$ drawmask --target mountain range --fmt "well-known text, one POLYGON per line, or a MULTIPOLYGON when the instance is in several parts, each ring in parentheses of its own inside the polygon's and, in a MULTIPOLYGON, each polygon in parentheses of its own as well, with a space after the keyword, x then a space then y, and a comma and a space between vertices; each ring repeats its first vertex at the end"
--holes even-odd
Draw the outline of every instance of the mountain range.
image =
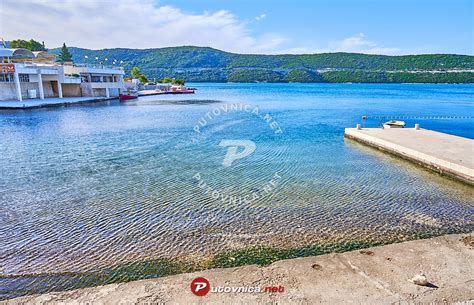
MULTIPOLYGON (((474 56, 465 55, 443 54, 410 55, 398 56, 374 55, 352 53, 331 53, 296 55, 265 55, 237 54, 206 47, 183 46, 175 47, 144 49, 136 49, 118 48, 94 50, 72 47, 68 48, 76 63, 99 63, 110 64, 115 60, 125 68, 127 75, 135 65, 150 79, 161 79, 165 77, 172 77, 190 82, 327 82, 338 83, 342 82, 367 83, 474 83, 474 56)), ((60 49, 50 49, 50 52, 58 54, 60 49)))

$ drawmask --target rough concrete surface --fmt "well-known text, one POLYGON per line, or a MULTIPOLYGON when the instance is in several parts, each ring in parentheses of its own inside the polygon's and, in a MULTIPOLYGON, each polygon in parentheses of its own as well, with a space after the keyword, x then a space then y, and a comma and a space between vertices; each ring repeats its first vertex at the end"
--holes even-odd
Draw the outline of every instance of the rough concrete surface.
POLYGON ((413 128, 391 128, 387 129, 377 128, 364 128, 359 130, 354 128, 345 128, 345 137, 382 149, 391 153, 407 159, 443 174, 448 175, 470 184, 474 185, 474 140, 429 130, 423 129, 417 130, 413 128))
POLYGON ((406 304, 410 303, 425 304, 450 304, 460 302, 474 305, 474 237, 469 234, 456 234, 371 248, 365 250, 303 258, 278 261, 266 267, 261 267, 253 265, 235 268, 209 270, 154 279, 31 296, 4 301, 2 304, 196 304, 271 304, 406 304), (256 286, 264 288, 270 286, 283 287, 284 292, 238 293, 219 293, 210 291, 207 295, 200 297, 194 295, 190 289, 191 281, 197 277, 203 277, 209 280, 211 287, 226 286, 234 287, 256 286), (418 286, 408 280, 421 272, 425 274, 429 282, 429 286, 418 286))

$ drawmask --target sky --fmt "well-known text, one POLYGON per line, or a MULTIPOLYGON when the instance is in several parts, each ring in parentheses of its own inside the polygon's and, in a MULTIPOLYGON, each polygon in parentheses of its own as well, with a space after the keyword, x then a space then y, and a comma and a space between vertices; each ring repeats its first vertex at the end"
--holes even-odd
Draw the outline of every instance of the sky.
POLYGON ((49 49, 59 46, 64 42, 69 46, 97 49, 122 47, 129 48, 152 48, 187 45, 206 46, 237 53, 277 54, 288 53, 292 54, 334 52, 350 52, 393 55, 439 53, 474 55, 474 0, 468 0, 284 0, 84 0, 0 0, 0 35, 4 40, 23 39, 33 39, 44 42, 49 49))

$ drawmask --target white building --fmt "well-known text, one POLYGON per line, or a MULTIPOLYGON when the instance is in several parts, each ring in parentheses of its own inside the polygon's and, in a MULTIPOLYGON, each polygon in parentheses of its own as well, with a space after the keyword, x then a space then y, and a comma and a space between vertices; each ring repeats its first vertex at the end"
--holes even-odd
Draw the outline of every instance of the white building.
POLYGON ((55 62, 55 56, 44 51, 34 52, 24 49, 10 49, 0 48, 0 100, 17 100, 21 101, 27 98, 38 98, 42 99, 52 97, 59 97, 59 98, 76 96, 107 97, 117 96, 124 87, 123 79, 124 71, 122 67, 109 67, 102 65, 80 65, 66 64, 62 65, 55 62))
POLYGON ((121 91, 124 90, 124 86, 123 75, 125 74, 123 68, 100 65, 94 65, 78 64, 76 65, 64 65, 63 67, 65 76, 79 76, 81 83, 80 81, 81 96, 106 96, 104 97, 118 96, 121 91))

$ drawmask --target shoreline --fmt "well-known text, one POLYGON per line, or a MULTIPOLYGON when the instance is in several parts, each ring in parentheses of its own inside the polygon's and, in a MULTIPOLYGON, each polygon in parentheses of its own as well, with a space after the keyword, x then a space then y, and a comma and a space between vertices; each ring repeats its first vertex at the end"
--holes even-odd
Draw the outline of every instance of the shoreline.
POLYGON ((113 100, 118 100, 118 97, 68 97, 64 98, 45 98, 44 100, 38 99, 27 100, 19 101, 0 101, 0 110, 24 110, 44 108, 59 107, 65 107, 73 105, 91 104, 110 101, 113 100))
POLYGON ((212 303, 233 302, 238 299, 242 303, 268 302, 297 303, 345 303, 349 302, 388 303, 401 301, 418 302, 455 302, 474 300, 474 266, 470 263, 474 258, 474 239, 470 233, 448 235, 381 246, 341 253, 334 253, 317 256, 281 260, 264 267, 252 265, 230 268, 220 268, 155 278, 80 289, 20 297, 0 302, 1 304, 58 303, 81 303, 95 301, 103 304, 130 303, 185 303, 208 302, 212 303), (189 287, 192 280, 200 276, 206 277, 213 287, 222 286, 239 287, 243 286, 274 287, 284 287, 284 292, 276 293, 223 293, 211 292, 202 298, 192 294, 189 287), (427 276, 430 286, 418 286, 407 280, 422 271, 427 276))

